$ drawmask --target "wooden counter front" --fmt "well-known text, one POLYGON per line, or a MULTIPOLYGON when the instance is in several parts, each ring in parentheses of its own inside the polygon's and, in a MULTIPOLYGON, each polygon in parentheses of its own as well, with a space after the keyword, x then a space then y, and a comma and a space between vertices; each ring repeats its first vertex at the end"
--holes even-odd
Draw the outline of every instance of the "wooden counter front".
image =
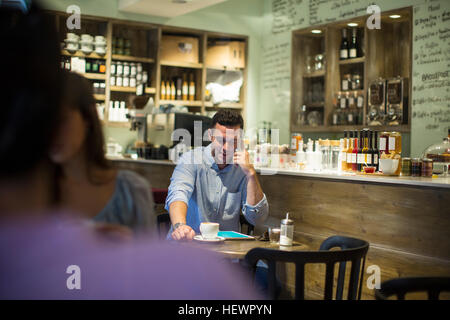
MULTIPOLYGON (((367 257, 362 299, 374 299, 373 289, 366 287, 366 281, 373 273, 367 273, 367 268, 372 265, 379 266, 381 273, 381 282, 395 277, 418 276, 450 276, 450 189, 447 185, 419 184, 391 183, 382 183, 378 180, 373 182, 360 180, 321 178, 317 175, 301 175, 276 174, 272 175, 259 175, 260 182, 269 202, 270 218, 266 225, 278 224, 288 211, 295 222, 294 240, 306 245, 312 250, 319 248, 321 242, 332 235, 343 235, 363 239, 369 242, 370 246, 367 257)), ((117 166, 134 170, 148 178, 153 187, 164 188, 168 187, 174 166, 160 163, 140 163, 128 161, 118 161, 117 166)), ((306 298, 321 298, 323 294, 325 267, 309 265, 306 269, 306 298)), ((292 284, 295 270, 288 264, 282 280, 288 284, 289 291, 293 292, 292 284)))

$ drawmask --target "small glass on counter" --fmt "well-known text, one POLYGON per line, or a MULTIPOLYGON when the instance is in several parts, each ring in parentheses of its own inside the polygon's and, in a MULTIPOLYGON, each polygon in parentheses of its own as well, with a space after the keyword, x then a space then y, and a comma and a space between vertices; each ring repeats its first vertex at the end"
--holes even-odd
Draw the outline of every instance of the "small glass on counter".
POLYGON ((411 176, 411 158, 402 158, 401 163, 401 176, 411 176))
POLYGON ((432 159, 424 158, 422 161, 421 176, 424 177, 432 177, 433 171, 433 161, 432 159))
POLYGON ((412 159, 411 160, 411 176, 416 177, 420 177, 422 169, 421 170, 422 163, 420 158, 414 158, 412 159))

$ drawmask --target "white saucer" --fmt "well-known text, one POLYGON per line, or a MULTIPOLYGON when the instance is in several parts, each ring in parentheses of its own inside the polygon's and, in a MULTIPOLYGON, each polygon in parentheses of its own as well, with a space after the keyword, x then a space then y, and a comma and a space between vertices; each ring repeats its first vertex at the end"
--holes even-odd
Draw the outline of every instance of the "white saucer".
POLYGON ((218 237, 211 239, 202 239, 204 238, 200 235, 195 235, 193 239, 200 242, 209 243, 217 243, 225 241, 225 238, 223 237, 218 236, 218 237))

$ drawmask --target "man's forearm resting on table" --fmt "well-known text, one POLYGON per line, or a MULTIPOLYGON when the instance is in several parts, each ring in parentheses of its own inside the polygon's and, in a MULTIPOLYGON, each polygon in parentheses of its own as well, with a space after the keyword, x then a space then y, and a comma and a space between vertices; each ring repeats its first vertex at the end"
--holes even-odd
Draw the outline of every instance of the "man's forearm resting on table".
POLYGON ((185 224, 186 222, 187 208, 187 204, 183 201, 175 201, 170 204, 169 211, 169 213, 172 225, 176 224, 177 223, 181 223, 185 224))

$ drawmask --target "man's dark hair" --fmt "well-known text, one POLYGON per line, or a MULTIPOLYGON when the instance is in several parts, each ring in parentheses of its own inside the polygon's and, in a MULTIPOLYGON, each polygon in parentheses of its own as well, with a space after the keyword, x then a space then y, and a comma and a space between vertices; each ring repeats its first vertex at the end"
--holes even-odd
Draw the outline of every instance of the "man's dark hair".
POLYGON ((211 128, 214 128, 217 123, 224 126, 235 126, 239 125, 241 129, 243 129, 244 123, 242 116, 237 112, 232 110, 222 109, 221 109, 214 115, 212 119, 211 128))

